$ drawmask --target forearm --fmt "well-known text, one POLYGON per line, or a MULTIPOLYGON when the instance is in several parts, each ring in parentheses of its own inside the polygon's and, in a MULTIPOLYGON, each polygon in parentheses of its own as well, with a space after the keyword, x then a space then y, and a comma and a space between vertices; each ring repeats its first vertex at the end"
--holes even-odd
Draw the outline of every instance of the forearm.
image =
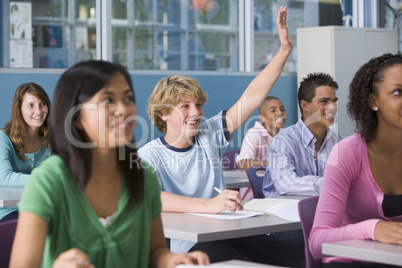
POLYGON ((162 211, 167 212, 174 212, 195 213, 208 213, 207 205, 208 199, 189 197, 173 194, 168 192, 162 191, 161 194, 162 207, 162 211))
POLYGON ((0 186, 18 186, 20 187, 25 186, 26 183, 30 175, 28 174, 26 174, 14 172, 10 169, 4 170, 5 169, 0 169, 0 186))

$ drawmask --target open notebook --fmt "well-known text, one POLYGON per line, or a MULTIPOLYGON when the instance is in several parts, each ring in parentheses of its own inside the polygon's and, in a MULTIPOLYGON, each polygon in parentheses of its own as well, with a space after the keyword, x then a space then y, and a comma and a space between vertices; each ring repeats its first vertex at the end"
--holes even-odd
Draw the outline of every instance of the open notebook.
POLYGON ((298 205, 299 199, 272 198, 265 198, 261 199, 254 199, 248 202, 244 206, 244 210, 249 211, 255 211, 262 212, 268 215, 274 215, 289 221, 300 221, 298 210, 298 205))
POLYGON ((300 221, 298 213, 298 205, 299 199, 272 198, 265 198, 261 199, 254 199, 246 203, 243 211, 236 211, 234 214, 229 211, 224 211, 218 214, 203 214, 189 213, 189 214, 207 217, 219 219, 238 219, 250 217, 263 214, 274 215, 289 221, 293 221, 295 222, 300 221))

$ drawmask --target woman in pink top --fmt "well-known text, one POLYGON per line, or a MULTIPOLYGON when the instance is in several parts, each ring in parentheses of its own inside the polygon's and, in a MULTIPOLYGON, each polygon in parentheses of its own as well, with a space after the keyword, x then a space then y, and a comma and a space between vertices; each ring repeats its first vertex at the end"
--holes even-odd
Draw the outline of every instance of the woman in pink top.
MULTIPOLYGON (((358 70, 351 82, 349 100, 347 107, 349 114, 356 124, 356 129, 358 133, 342 140, 333 149, 328 160, 314 222, 309 241, 309 245, 314 258, 322 258, 321 249, 323 243, 354 239, 368 239, 386 243, 402 245, 402 167, 401 163, 402 155, 402 55, 385 54, 379 57, 372 59, 358 70)), ((367 266, 367 263, 360 263, 354 260, 337 257, 324 258, 325 266, 334 267, 350 265, 354 267, 367 266)), ((381 267, 377 263, 374 267, 381 267)))
MULTIPOLYGON (((236 158, 238 169, 246 169, 253 166, 267 165, 266 157, 267 157, 268 146, 273 137, 277 134, 284 125, 286 123, 287 115, 285 108, 282 103, 278 98, 269 96, 265 100, 259 108, 259 116, 260 122, 256 121, 253 128, 249 129, 243 141, 240 153, 236 158)), ((253 199, 253 194, 251 188, 240 188, 240 194, 243 200, 249 200, 253 199)))

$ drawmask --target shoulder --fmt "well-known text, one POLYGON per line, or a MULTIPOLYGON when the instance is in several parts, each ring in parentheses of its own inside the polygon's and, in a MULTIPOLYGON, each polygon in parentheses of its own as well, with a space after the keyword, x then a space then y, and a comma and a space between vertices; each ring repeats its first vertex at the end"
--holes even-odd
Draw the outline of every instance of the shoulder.
POLYGON ((351 150, 360 148, 366 144, 364 140, 364 138, 362 138, 360 134, 354 134, 352 135, 342 139, 338 144, 343 148, 348 148, 349 146, 351 150))
POLYGON ((219 126, 226 125, 226 112, 228 111, 221 111, 219 113, 203 122, 199 127, 200 130, 207 129, 216 129, 218 125, 219 126))
POLYGON ((151 157, 158 154, 158 152, 162 151, 165 147, 160 140, 160 138, 158 138, 156 139, 151 141, 147 143, 143 146, 138 149, 138 153, 141 158, 146 157, 151 157))
POLYGON ((145 161, 141 161, 142 169, 143 167, 146 183, 147 184, 153 184, 158 183, 158 179, 157 174, 155 169, 152 165, 145 161))
POLYGON ((59 156, 55 155, 53 155, 44 160, 40 165, 33 170, 31 174, 31 178, 46 179, 46 178, 56 182, 58 179, 63 178, 66 176, 70 176, 70 173, 67 167, 64 162, 59 156))
POLYGON ((11 144, 12 146, 12 143, 8 135, 2 130, 0 130, 0 142, 6 144, 11 144))

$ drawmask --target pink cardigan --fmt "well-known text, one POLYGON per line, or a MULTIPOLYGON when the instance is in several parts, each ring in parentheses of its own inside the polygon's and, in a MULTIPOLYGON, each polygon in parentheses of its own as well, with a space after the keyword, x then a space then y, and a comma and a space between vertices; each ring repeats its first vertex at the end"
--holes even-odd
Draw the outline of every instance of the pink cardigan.
MULTIPOLYGON (((369 239, 374 240, 374 232, 376 225, 380 220, 391 221, 402 221, 402 215, 391 218, 384 217, 382 205, 384 194, 373 177, 369 163, 366 141, 359 134, 355 134, 340 141, 331 151, 324 174, 323 184, 320 195, 314 222, 313 226, 309 239, 309 244, 312 255, 316 258, 323 258, 321 253, 322 243, 354 239, 369 239)), ((323 260, 323 262, 338 261, 351 261, 353 260, 337 257, 330 257, 323 260)))

